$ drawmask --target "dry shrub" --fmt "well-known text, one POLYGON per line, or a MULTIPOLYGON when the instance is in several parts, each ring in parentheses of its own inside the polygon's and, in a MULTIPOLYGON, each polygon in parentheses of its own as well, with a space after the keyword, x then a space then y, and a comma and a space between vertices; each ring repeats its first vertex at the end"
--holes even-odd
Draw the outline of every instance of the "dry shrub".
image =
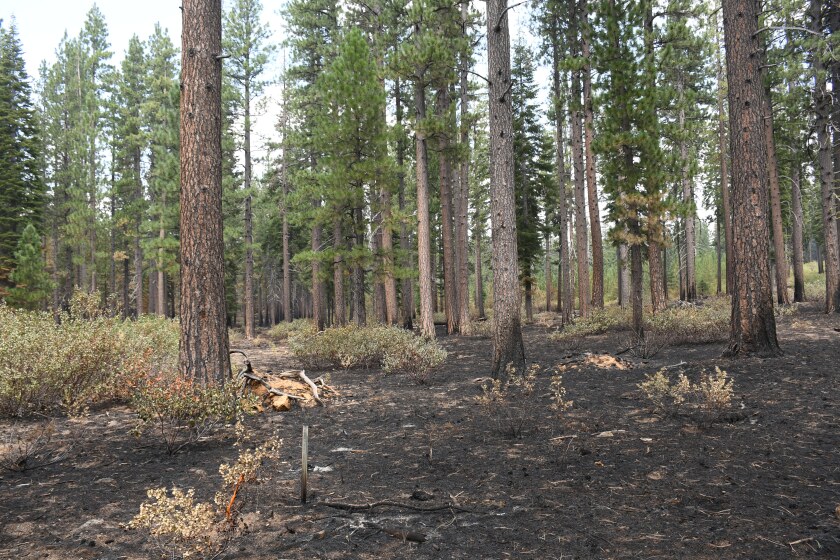
POLYGON ((648 330, 640 334, 634 331, 622 338, 621 344, 624 351, 629 351, 630 354, 637 358, 648 359, 653 357, 657 354, 670 343, 672 334, 668 331, 648 330))
POLYGON ((564 341, 569 339, 580 338, 592 335, 602 334, 611 331, 618 331, 625 330, 630 328, 630 316, 629 311, 620 307, 608 307, 606 308, 593 310, 590 317, 585 319, 579 319, 572 323, 564 326, 562 330, 556 333, 552 334, 552 339, 558 341, 564 341))
POLYGON ((666 415, 673 415, 686 410, 696 410, 702 413, 704 420, 710 423, 719 420, 729 408, 734 394, 732 380, 724 370, 716 366, 714 374, 702 371, 697 382, 693 384, 682 370, 673 383, 664 367, 654 374, 648 374, 643 382, 638 385, 642 392, 653 405, 655 410, 666 415))
MULTIPOLYGON (((542 368, 537 364, 532 364, 523 375, 517 374, 511 363, 507 365, 504 378, 490 380, 481 386, 482 394, 477 397, 482 413, 493 421, 501 434, 514 438, 521 438, 526 427, 533 424, 534 420, 544 415, 544 403, 534 394, 537 382, 537 377, 542 368)), ((550 408, 560 414, 572 406, 572 401, 566 400, 566 391, 562 382, 562 376, 555 373, 550 380, 550 408)))
POLYGON ((669 308, 650 317, 647 328, 652 331, 668 337, 669 343, 674 345, 711 343, 728 340, 731 317, 731 306, 728 297, 722 296, 704 300, 695 304, 683 304, 669 308))
MULTIPOLYGON (((265 482, 265 462, 278 459, 281 441, 274 437, 254 449, 243 449, 234 463, 224 463, 219 468, 223 483, 212 502, 196 502, 194 489, 184 490, 173 487, 170 495, 166 488, 155 488, 147 491, 148 500, 141 505, 139 513, 125 526, 129 529, 142 530, 148 533, 156 548, 169 558, 217 558, 224 552, 231 540, 240 535, 243 529, 242 516, 243 503, 242 494, 245 488, 265 482)), ((235 445, 242 446, 242 441, 238 440, 235 445)))
POLYGON ((485 339, 492 339, 493 333, 493 321, 489 319, 482 321, 471 321, 469 328, 469 335, 485 339))
POLYGON ((65 451, 59 448, 52 439, 55 434, 55 427, 53 421, 11 425, 3 441, 0 441, 0 468, 10 471, 19 472, 36 469, 62 460, 65 456, 65 451))

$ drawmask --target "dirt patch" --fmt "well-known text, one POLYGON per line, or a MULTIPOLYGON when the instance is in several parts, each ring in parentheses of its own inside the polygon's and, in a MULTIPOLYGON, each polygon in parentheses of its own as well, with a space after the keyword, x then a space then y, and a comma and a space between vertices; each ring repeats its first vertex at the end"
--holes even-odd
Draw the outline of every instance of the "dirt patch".
MULTIPOLYGON (((840 319, 807 307, 779 322, 783 357, 771 360, 721 360, 723 344, 665 348, 654 360, 633 361, 631 370, 580 360, 562 376, 574 408, 560 417, 549 411, 550 369, 565 360, 543 326, 525 328, 527 357, 544 368, 535 391, 538 412, 521 439, 507 439, 481 411, 475 399, 481 390, 472 380, 488 375, 491 341, 472 338, 441 338, 451 357, 428 386, 419 386, 404 377, 373 371, 332 371, 329 382, 339 393, 325 405, 257 415, 247 420, 253 433, 281 432, 285 444, 270 481, 243 496, 248 532, 229 547, 226 558, 410 558, 414 559, 539 558, 743 558, 840 557, 840 384, 836 368, 840 360, 840 319), (708 426, 684 416, 661 417, 653 414, 637 387, 645 375, 679 362, 689 378, 720 365, 735 379, 734 414, 708 426), (302 424, 310 425, 310 502, 302 506, 298 498, 300 435, 302 424)), ((232 429, 221 430, 170 458, 153 440, 131 436, 135 415, 125 407, 110 407, 83 418, 56 420, 55 443, 67 450, 62 460, 24 473, 0 472, 0 558, 106 559, 158 557, 147 537, 121 528, 136 513, 150 486, 195 488, 197 499, 211 500, 220 483, 219 464, 236 458, 232 429)), ((257 373, 297 367, 288 356, 267 347, 247 350, 257 373)), ((582 350, 608 357, 621 349, 618 336, 602 335, 585 339, 582 350)), ((0 424, 4 437, 13 426, 0 424)))

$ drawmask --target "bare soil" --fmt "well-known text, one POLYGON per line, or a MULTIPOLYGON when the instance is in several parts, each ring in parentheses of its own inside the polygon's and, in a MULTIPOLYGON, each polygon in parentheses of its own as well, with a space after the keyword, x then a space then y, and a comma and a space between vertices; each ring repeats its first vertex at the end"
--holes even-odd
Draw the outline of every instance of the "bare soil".
MULTIPOLYGON (((475 403, 481 387, 474 380, 487 375, 491 351, 490 340, 442 336, 450 357, 427 387, 376 371, 332 371, 330 381, 341 393, 326 406, 258 415, 247 420, 254 434, 280 433, 284 441, 281 460, 271 467, 270 481, 242 495, 247 531, 230 545, 222 557, 243 559, 382 558, 438 559, 519 558, 840 558, 840 332, 840 318, 806 307, 778 322, 783 358, 722 360, 723 344, 669 347, 648 361, 630 360, 632 368, 618 369, 590 360, 564 372, 564 383, 575 407, 559 418, 548 408, 548 373, 542 373, 533 401, 524 405, 530 421, 522 438, 511 438, 475 403), (664 417, 653 413, 637 385, 646 374, 683 361, 690 377, 720 365, 734 378, 735 398, 731 411, 712 423, 690 414, 664 417), (305 506, 299 499, 301 425, 310 425, 310 496, 305 506)), ((232 428, 220 430, 170 458, 156 439, 131 435, 136 418, 126 406, 109 406, 81 418, 59 418, 53 444, 68 450, 63 460, 31 471, 0 473, 0 558, 129 559, 160 557, 147 535, 121 528, 136 514, 148 487, 195 488, 198 498, 210 501, 220 484, 219 464, 236 458, 232 428)), ((570 358, 542 326, 525 328, 527 358, 549 370, 570 358)), ((282 349, 247 349, 257 372, 296 366, 282 349)), ((587 338, 581 351, 615 355, 621 344, 618 334, 587 338)), ((8 434, 13 424, 3 421, 0 436, 8 434)))

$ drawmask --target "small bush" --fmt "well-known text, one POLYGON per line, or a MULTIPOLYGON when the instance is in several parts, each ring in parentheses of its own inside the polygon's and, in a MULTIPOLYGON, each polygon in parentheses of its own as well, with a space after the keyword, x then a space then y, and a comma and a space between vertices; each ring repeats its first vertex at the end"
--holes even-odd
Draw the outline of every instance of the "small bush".
POLYGON ((667 337, 670 343, 675 345, 684 344, 697 344, 718 342, 727 340, 729 335, 731 316, 731 306, 728 297, 718 297, 705 299, 701 304, 690 304, 672 307, 650 317, 647 324, 649 330, 667 337))
POLYGON ((416 337, 408 333, 410 337, 397 344, 391 344, 387 351, 382 362, 383 371, 387 373, 401 373, 406 374, 416 382, 420 384, 425 384, 429 381, 432 371, 446 360, 448 354, 433 341, 416 337))
POLYGON ((16 472, 22 472, 38 468, 60 461, 65 456, 63 451, 59 450, 52 440, 55 430, 53 421, 30 424, 16 424, 9 429, 4 441, 0 441, 0 468, 16 472))
POLYGON ((661 369, 654 374, 648 374, 643 382, 638 385, 643 393, 652 403, 657 411, 670 415, 675 414, 686 408, 701 410, 709 422, 717 420, 730 407, 733 394, 733 382, 725 371, 716 366, 714 374, 710 374, 705 371, 701 372, 700 379, 696 384, 692 383, 682 371, 678 374, 676 382, 672 383, 665 369, 661 369))
POLYGON ((314 332, 315 328, 313 322, 308 319, 297 319, 291 322, 281 322, 270 328, 267 332, 267 336, 272 339, 278 341, 283 341, 288 339, 295 334, 303 332, 314 332))
MULTIPOLYGON (((483 413, 494 421, 499 432, 513 438, 521 438, 525 427, 533 423, 535 418, 539 418, 543 413, 542 409, 543 405, 534 394, 538 375, 542 368, 537 364, 532 364, 523 375, 518 374, 511 365, 507 366, 504 378, 496 379, 482 385, 482 394, 476 397, 483 413)), ((571 407, 573 403, 566 399, 566 391, 562 382, 562 376, 556 374, 552 376, 550 386, 551 408, 559 414, 571 407)))
POLYGON ((622 343, 623 349, 629 351, 631 355, 638 358, 647 359, 654 357, 661 350, 669 344, 671 336, 669 331, 647 330, 640 335, 634 331, 623 338, 622 343))
POLYGON ((127 524, 125 528, 147 531, 155 546, 169 558, 216 558, 223 552, 231 540, 240 534, 241 493, 244 488, 263 482, 263 465, 268 460, 276 460, 279 456, 281 440, 273 438, 253 450, 242 450, 235 462, 222 464, 219 469, 222 477, 222 488, 215 496, 214 502, 196 502, 194 489, 184 491, 173 487, 170 495, 164 487, 147 490, 148 500, 141 505, 139 513, 127 524))
POLYGON ((291 337, 289 344, 290 350, 305 368, 312 369, 341 368, 346 369, 381 367, 387 372, 399 372, 408 373, 418 380, 426 380, 430 371, 445 361, 446 354, 435 341, 422 340, 411 332, 397 327, 361 327, 350 325, 348 326, 328 329, 322 332, 301 332, 291 337), (408 363, 413 359, 417 362, 414 364, 408 363))
POLYGON ((484 321, 471 321, 469 328, 470 336, 486 339, 492 339, 493 333, 493 321, 489 319, 484 321))
POLYGON ((595 309, 589 318, 583 319, 579 319, 571 324, 567 325, 560 331, 552 335, 553 340, 562 341, 572 338, 578 338, 591 335, 603 334, 609 331, 616 331, 630 329, 630 312, 620 307, 608 307, 601 309, 595 309))
POLYGON ((230 383, 222 387, 204 387, 190 380, 185 380, 176 375, 172 376, 158 375, 143 380, 137 387, 130 404, 139 417, 139 423, 136 429, 137 434, 148 431, 161 438, 169 455, 173 454, 186 445, 196 441, 209 430, 221 423, 233 420, 239 412, 248 407, 238 398, 236 384, 230 383))

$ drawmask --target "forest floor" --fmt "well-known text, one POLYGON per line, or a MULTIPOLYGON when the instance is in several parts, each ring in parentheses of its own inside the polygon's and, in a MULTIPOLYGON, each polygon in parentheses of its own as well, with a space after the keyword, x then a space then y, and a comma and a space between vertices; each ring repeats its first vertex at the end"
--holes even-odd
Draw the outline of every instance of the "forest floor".
MULTIPOLYGON (((410 558, 414 559, 591 558, 794 558, 802 556, 840 557, 840 322, 811 305, 779 320, 779 337, 785 356, 773 359, 722 359, 723 344, 669 347, 647 361, 628 358, 629 370, 584 365, 564 372, 563 381, 574 408, 559 416, 548 407, 548 374, 542 374, 531 402, 521 404, 529 422, 521 438, 508 437, 475 401, 492 354, 489 339, 440 337, 450 356, 428 386, 416 385, 409 378, 372 371, 331 372, 330 382, 341 394, 325 406, 252 416, 247 422, 257 440, 278 431, 283 440, 280 460, 272 465, 269 482, 249 489, 242 497, 248 530, 230 543, 224 558, 410 558), (647 373, 681 362, 689 377, 719 365, 735 380, 732 412, 710 424, 690 415, 657 416, 637 386, 647 373), (310 494, 306 506, 299 502, 301 425, 310 425, 310 494), (329 507, 327 502, 375 506, 356 510, 329 507)), ((55 441, 69 450, 63 461, 22 473, 0 472, 0 558, 110 559, 159 557, 148 535, 121 527, 136 514, 150 487, 195 488, 197 498, 210 501, 220 484, 219 465, 237 457, 232 429, 221 430, 170 457, 152 438, 131 435, 136 418, 127 407, 113 405, 80 418, 58 419, 55 441)), ((547 370, 568 360, 542 326, 525 327, 527 357, 547 370)), ((247 350, 257 371, 296 366, 282 347, 247 350)), ((621 347, 616 334, 588 337, 580 351, 614 355, 621 347)), ((0 423, 0 434, 7 434, 12 424, 0 423)))

